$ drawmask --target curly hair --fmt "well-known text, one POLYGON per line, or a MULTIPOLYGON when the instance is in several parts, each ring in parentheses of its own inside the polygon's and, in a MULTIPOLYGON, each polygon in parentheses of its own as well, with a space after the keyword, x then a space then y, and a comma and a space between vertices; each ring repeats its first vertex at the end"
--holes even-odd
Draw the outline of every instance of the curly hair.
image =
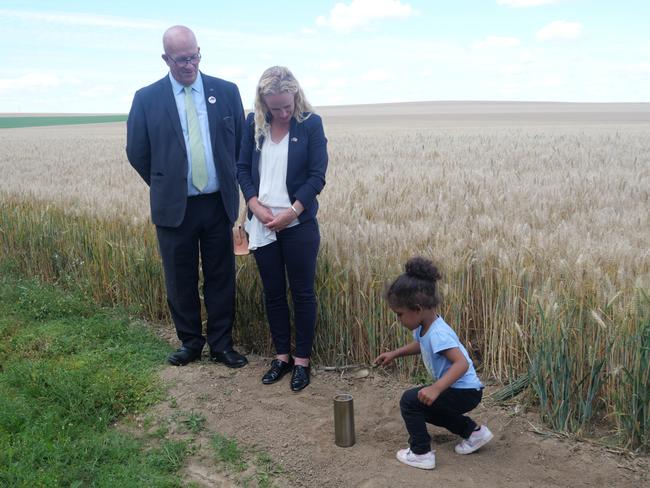
POLYGON ((439 305, 440 301, 438 296, 436 282, 441 279, 441 275, 438 269, 431 260, 421 257, 414 257, 409 259, 405 265, 405 272, 396 278, 387 288, 384 295, 390 306, 394 308, 407 308, 415 311, 418 307, 427 308, 433 308, 439 305))
POLYGON ((255 141, 256 149, 261 150, 260 141, 262 137, 267 137, 270 130, 270 114, 262 96, 269 95, 274 95, 284 93, 290 93, 294 95, 294 110, 293 117, 300 123, 307 119, 313 112, 313 108, 307 100, 297 80, 288 68, 280 66, 274 66, 265 70, 262 75, 257 86, 254 104, 255 141))

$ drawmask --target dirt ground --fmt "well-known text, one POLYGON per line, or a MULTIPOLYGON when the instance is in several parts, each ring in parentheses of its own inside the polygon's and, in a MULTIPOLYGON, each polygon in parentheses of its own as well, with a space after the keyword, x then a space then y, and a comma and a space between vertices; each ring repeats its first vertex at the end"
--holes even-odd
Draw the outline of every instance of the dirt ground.
MULTIPOLYGON (((154 408, 155 417, 168 418, 178 410, 195 412, 206 418, 205 429, 196 440, 198 447, 185 470, 187 480, 206 487, 242 487, 241 477, 226 473, 214 460, 214 452, 209 445, 209 434, 215 432, 237 440, 239 447, 251 447, 266 452, 285 470, 275 481, 277 487, 355 487, 362 488, 447 486, 460 487, 635 487, 649 486, 650 458, 634 457, 587 442, 579 442, 551 434, 541 424, 536 414, 521 412, 519 406, 498 407, 482 404, 471 414, 477 421, 488 425, 496 436, 489 444, 472 455, 460 456, 453 451, 458 438, 445 430, 434 426, 428 427, 433 439, 437 465, 434 471, 420 470, 403 465, 395 459, 396 450, 407 446, 407 438, 398 405, 402 391, 412 385, 400 382, 378 370, 364 368, 342 371, 328 371, 316 364, 311 385, 301 392, 293 393, 289 387, 289 375, 275 385, 263 386, 260 381, 270 359, 250 355, 247 367, 235 370, 209 362, 205 356, 202 360, 183 367, 167 366, 161 372, 162 379, 169 385, 169 398, 154 408), (353 394, 357 444, 349 448, 338 448, 334 442, 333 396, 343 392, 353 394)), ((166 339, 175 344, 169 330, 159 330, 166 339)))

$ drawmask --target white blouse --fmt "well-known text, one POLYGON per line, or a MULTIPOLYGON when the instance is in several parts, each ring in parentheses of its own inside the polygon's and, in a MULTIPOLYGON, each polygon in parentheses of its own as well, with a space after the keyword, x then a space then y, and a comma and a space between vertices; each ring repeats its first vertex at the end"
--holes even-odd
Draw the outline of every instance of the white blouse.
MULTIPOLYGON (((272 141, 270 135, 265 138, 261 150, 259 163, 260 183, 258 194, 258 201, 270 209, 274 216, 289 208, 291 204, 286 185, 286 180, 288 157, 289 134, 288 132, 278 144, 272 141)), ((259 221, 254 214, 245 224, 246 231, 249 235, 249 249, 254 250, 276 241, 276 233, 270 230, 259 221)), ((292 227, 299 224, 297 217, 286 227, 292 227)))

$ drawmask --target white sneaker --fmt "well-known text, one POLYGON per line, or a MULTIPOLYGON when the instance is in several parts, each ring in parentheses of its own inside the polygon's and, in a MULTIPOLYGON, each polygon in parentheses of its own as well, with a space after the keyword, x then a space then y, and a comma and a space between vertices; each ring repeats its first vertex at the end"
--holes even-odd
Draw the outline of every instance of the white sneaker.
POLYGON ((485 425, 481 425, 478 431, 473 431, 469 438, 470 439, 463 439, 460 443, 455 446, 456 453, 466 455, 474 452, 489 442, 494 437, 490 430, 485 425))
POLYGON ((408 448, 397 451, 396 457, 399 461, 413 467, 430 470, 435 468, 435 456, 434 451, 430 451, 424 454, 419 455, 414 453, 408 448))

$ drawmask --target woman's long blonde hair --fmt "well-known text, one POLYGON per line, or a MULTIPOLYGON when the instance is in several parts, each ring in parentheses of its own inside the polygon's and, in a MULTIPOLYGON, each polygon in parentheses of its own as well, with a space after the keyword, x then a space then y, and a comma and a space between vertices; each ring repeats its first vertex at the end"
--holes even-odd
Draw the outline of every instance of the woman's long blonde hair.
POLYGON ((270 130, 270 115, 267 107, 262 96, 286 93, 290 93, 294 95, 294 110, 293 117, 300 123, 307 119, 314 110, 307 100, 298 82, 288 68, 280 66, 274 66, 264 70, 257 87, 254 105, 255 141, 256 149, 260 150, 260 141, 262 137, 267 137, 270 130))

